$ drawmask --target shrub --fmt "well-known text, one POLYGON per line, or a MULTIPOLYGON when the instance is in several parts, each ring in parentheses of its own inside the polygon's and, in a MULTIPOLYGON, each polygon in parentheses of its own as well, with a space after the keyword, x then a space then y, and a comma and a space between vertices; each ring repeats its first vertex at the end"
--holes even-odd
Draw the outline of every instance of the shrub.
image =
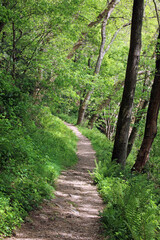
MULTIPOLYGON (((154 164, 154 168, 146 167, 146 174, 132 174, 130 170, 131 165, 128 161, 125 170, 122 170, 120 165, 111 161, 112 143, 102 134, 93 129, 92 130, 80 128, 83 134, 84 134, 91 140, 93 147, 96 151, 97 158, 96 167, 92 176, 98 187, 100 193, 106 205, 101 215, 102 222, 106 233, 111 240, 156 240, 160 239, 160 228, 159 193, 159 172, 157 167, 160 164, 152 158, 149 164, 152 165, 154 164)), ((131 156, 131 161, 133 161, 133 156, 131 156)))
POLYGON ((31 108, 29 112, 23 119, 23 121, 15 117, 7 120, 5 116, 1 116, 0 123, 1 128, 0 147, 0 154, 1 158, 0 167, 0 236, 9 235, 15 227, 21 223, 29 211, 35 208, 37 208, 44 198, 51 198, 53 195, 55 178, 57 178, 61 170, 74 164, 77 160, 76 151, 76 143, 77 139, 71 130, 65 126, 61 120, 51 114, 49 108, 35 109, 35 106, 32 112, 31 108))

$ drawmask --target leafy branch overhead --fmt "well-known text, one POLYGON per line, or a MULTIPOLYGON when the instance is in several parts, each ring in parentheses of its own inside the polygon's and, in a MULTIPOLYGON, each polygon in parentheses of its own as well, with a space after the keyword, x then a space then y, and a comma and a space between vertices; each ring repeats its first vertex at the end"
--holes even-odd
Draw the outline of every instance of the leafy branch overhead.
MULTIPOLYGON (((112 12, 116 6, 120 1, 121 0, 112 0, 107 6, 104 11, 101 12, 98 16, 96 20, 96 21, 91 22, 88 24, 88 28, 93 28, 91 27, 95 26, 101 22, 104 21, 104 26, 105 24, 104 28, 106 26, 108 19, 109 19, 112 12)), ((78 49, 84 44, 85 40, 86 37, 88 33, 87 32, 83 33, 82 31, 80 39, 78 41, 74 46, 72 50, 68 55, 67 58, 70 59, 74 56, 74 52, 78 49)))
POLYGON ((0 8, 0 149, 0 238, 11 234, 12 230, 21 223, 28 213, 39 205, 42 200, 52 196, 54 183, 60 171, 76 162, 76 139, 59 118, 77 125, 91 141, 97 153, 97 162, 93 177, 98 186, 100 193, 107 204, 101 216, 106 230, 106 235, 112 239, 127 240, 159 240, 159 200, 160 178, 159 174, 160 138, 160 121, 159 117, 160 97, 159 73, 160 69, 159 48, 160 37, 159 32, 160 22, 159 18, 160 0, 127 0, 123 1, 117 0, 38 0, 1 0, 0 8))

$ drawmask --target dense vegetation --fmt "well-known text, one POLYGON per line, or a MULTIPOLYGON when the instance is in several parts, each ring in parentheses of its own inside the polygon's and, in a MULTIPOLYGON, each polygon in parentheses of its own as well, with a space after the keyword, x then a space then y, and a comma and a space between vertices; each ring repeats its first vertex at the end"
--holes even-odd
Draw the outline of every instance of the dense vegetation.
POLYGON ((160 74, 159 53, 160 26, 159 15, 160 4, 158 0, 138 0, 144 7, 144 12, 142 18, 142 30, 138 37, 142 34, 139 66, 137 60, 135 84, 135 96, 127 92, 134 100, 129 111, 128 127, 124 129, 124 133, 128 131, 125 150, 125 158, 117 164, 117 158, 111 161, 113 145, 116 135, 117 122, 125 83, 128 53, 129 49, 131 28, 134 32, 132 21, 133 4, 138 1, 124 0, 113 0, 109 1, 87 0, 0 0, 0 148, 0 236, 9 235, 16 225, 20 224, 30 210, 38 206, 42 199, 51 197, 53 193, 54 182, 60 171, 76 162, 75 150, 76 146, 76 138, 64 125, 58 117, 75 124, 86 126, 92 130, 81 130, 92 140, 97 153, 98 161, 94 176, 104 200, 107 204, 102 217, 105 228, 111 239, 146 240, 159 239, 159 192, 160 182, 159 169, 160 119, 157 120, 160 102, 159 72, 160 74), (139 168, 139 172, 132 172, 143 138, 150 135, 152 148, 147 148, 147 158, 139 168), (150 119, 148 112, 152 103, 152 109, 157 108, 152 128, 146 124, 146 119, 150 119), (152 94, 156 96, 155 100, 151 101, 152 94), (150 94, 155 84, 155 91, 150 94))
POLYGON ((152 150, 150 162, 146 165, 145 173, 141 174, 131 173, 130 169, 133 163, 134 153, 130 156, 125 170, 122 170, 120 166, 111 161, 112 149, 112 142, 106 139, 104 135, 100 133, 95 129, 91 130, 81 128, 82 133, 86 135, 90 139, 95 150, 96 150, 98 162, 94 173, 92 176, 94 180, 98 185, 98 188, 103 199, 106 204, 106 207, 101 215, 103 224, 106 231, 106 234, 110 236, 110 239, 131 240, 131 239, 135 240, 146 239, 144 240, 159 239, 160 237, 160 233, 159 229, 160 223, 160 219, 159 215, 160 211, 159 198, 160 192, 159 188, 160 184, 159 169, 159 151, 157 152, 156 143, 160 144, 159 139, 157 141, 154 145, 152 150))
POLYGON ((60 119, 52 115, 48 108, 34 109, 31 110, 33 119, 27 119, 23 122, 15 118, 10 120, 3 118, 1 120, 1 127, 3 131, 1 132, 0 145, 1 162, 0 183, 0 235, 6 234, 10 234, 15 227, 21 223, 28 212, 39 205, 44 198, 47 199, 53 196, 54 191, 54 183, 60 172, 63 169, 70 166, 76 162, 76 138, 72 132, 64 125, 60 119))

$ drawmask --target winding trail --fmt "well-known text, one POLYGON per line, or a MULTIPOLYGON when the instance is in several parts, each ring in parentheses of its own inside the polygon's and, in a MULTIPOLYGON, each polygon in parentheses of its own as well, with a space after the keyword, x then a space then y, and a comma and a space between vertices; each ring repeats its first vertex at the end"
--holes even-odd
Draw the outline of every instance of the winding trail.
POLYGON ((55 198, 50 201, 45 201, 42 205, 42 209, 35 211, 33 211, 27 219, 26 223, 22 225, 21 229, 17 230, 11 238, 7 238, 6 240, 52 240, 56 239, 63 240, 105 240, 101 233, 99 217, 99 213, 103 208, 103 203, 97 192, 96 186, 93 183, 88 171, 92 172, 95 166, 94 165, 95 153, 89 140, 81 134, 75 126, 66 123, 67 126, 73 130, 79 139, 78 144, 78 151, 77 153, 79 161, 72 169, 63 172, 57 181, 56 187, 55 198))

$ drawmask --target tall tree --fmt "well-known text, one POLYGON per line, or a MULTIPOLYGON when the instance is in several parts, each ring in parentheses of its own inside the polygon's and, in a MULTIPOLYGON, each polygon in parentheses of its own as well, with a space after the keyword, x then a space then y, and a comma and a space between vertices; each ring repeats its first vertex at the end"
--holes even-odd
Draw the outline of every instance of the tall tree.
POLYGON ((88 128, 92 129, 93 127, 94 122, 95 122, 99 115, 105 107, 106 108, 110 103, 112 98, 116 93, 122 86, 124 83, 123 81, 119 81, 114 85, 113 90, 114 91, 110 94, 109 95, 109 96, 98 105, 96 110, 91 116, 88 123, 88 128))
MULTIPOLYGON (((4 0, 2 0, 0 8, 0 11, 2 11, 2 13, 0 17, 0 33, 2 31, 5 25, 8 20, 9 16, 8 17, 8 12, 6 10, 6 6, 7 8, 10 3, 10 1, 4 0)), ((18 3, 14 3, 15 5, 18 3)))
POLYGON ((160 27, 159 29, 159 33, 157 41, 156 52, 156 68, 154 80, 151 92, 150 100, 148 108, 146 121, 144 137, 142 143, 139 153, 138 153, 136 161, 132 169, 132 170, 136 171, 141 172, 149 158, 149 156, 152 144, 157 133, 157 122, 160 105, 160 27))
POLYGON ((133 102, 135 91, 138 68, 138 66, 140 57, 141 43, 141 37, 142 23, 144 8, 144 0, 134 0, 133 7, 132 19, 131 34, 130 47, 127 66, 126 73, 124 89, 118 119, 116 131, 116 133, 114 145, 112 156, 112 160, 115 160, 123 166, 125 165, 127 153, 128 140, 129 130, 131 119, 131 115, 133 106, 133 102))
POLYGON ((146 70, 147 71, 140 71, 139 74, 145 74, 145 80, 144 78, 143 88, 141 94, 142 94, 142 98, 141 98, 139 103, 138 104, 136 113, 134 119, 134 124, 130 133, 128 142, 127 153, 127 158, 130 153, 132 149, 132 148, 137 136, 139 127, 141 121, 144 116, 144 114, 146 111, 147 106, 149 101, 149 97, 144 97, 143 94, 147 91, 145 90, 149 88, 147 87, 151 87, 150 78, 150 71, 146 70))
MULTIPOLYGON (((107 0, 107 7, 98 15, 96 20, 95 21, 91 21, 88 25, 88 28, 93 28, 91 27, 95 26, 105 19, 104 23, 105 22, 107 22, 107 21, 110 17, 111 14, 115 7, 120 1, 121 0, 111 0, 109 3, 107 0)), ((73 47, 73 48, 69 54, 68 54, 67 58, 70 59, 74 56, 75 51, 84 44, 86 36, 88 35, 88 32, 82 32, 81 35, 80 39, 79 39, 73 47)))
POLYGON ((142 100, 140 103, 140 105, 137 111, 137 113, 135 117, 134 125, 129 136, 128 142, 127 153, 127 158, 130 153, 132 149, 132 148, 137 136, 138 130, 139 125, 142 118, 144 114, 144 110, 146 109, 148 102, 148 100, 142 100))
MULTIPOLYGON (((104 18, 104 19, 101 26, 101 43, 97 60, 94 72, 94 75, 99 74, 102 61, 106 53, 109 49, 110 47, 105 48, 106 40, 106 26, 109 18, 115 7, 120 1, 121 0, 112 0, 108 5, 108 6, 103 13, 98 16, 96 21, 89 24, 89 27, 93 26, 98 23, 99 23, 100 20, 104 18)), ((82 123, 87 105, 94 90, 93 89, 91 90, 86 92, 86 93, 83 100, 81 100, 79 109, 78 114, 77 125, 79 125, 82 123)), ((118 35, 118 32, 117 33, 118 35)))

